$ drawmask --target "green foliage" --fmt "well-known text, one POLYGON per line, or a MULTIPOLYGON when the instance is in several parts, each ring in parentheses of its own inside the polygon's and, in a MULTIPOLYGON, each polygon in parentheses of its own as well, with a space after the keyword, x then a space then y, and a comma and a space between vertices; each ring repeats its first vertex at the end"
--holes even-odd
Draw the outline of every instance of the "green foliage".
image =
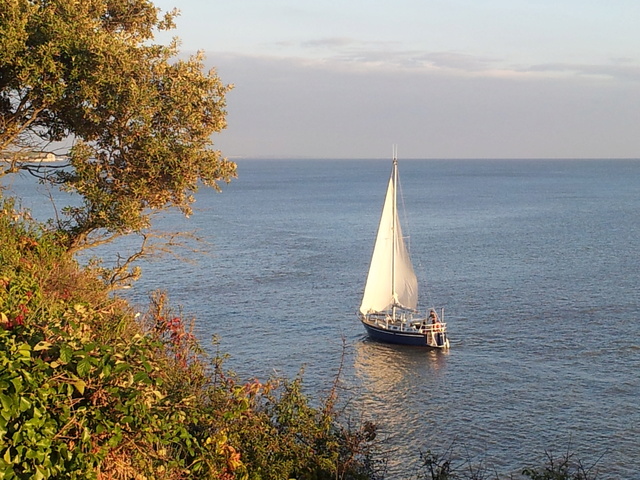
POLYGON ((108 241, 115 236, 141 231, 149 227, 150 211, 174 206, 189 215, 194 193, 200 184, 217 188, 219 181, 229 182, 235 175, 235 164, 221 157, 220 152, 212 150, 211 135, 225 127, 225 95, 230 87, 223 85, 214 70, 204 73, 203 56, 175 60, 178 52, 175 44, 164 46, 152 44, 154 30, 172 28, 176 12, 171 12, 160 20, 157 10, 149 0, 8 0, 0 3, 0 153, 10 159, 2 175, 24 169, 63 189, 81 195, 82 205, 65 209, 66 219, 58 224, 67 248, 74 250, 108 241), (25 154, 51 142, 73 139, 67 169, 31 163, 25 154))
POLYGON ((54 478, 253 479, 370 479, 375 427, 368 425, 353 429, 339 425, 331 400, 321 410, 311 407, 301 390, 301 379, 242 383, 222 370, 222 357, 206 358, 182 317, 171 311, 163 294, 153 295, 149 311, 138 320, 124 301, 108 294, 104 284, 90 271, 80 268, 52 234, 39 228, 5 201, 0 210, 0 428, 0 479, 54 478))
MULTIPOLYGON (((301 378, 294 381, 279 380, 263 384, 256 382, 230 388, 238 400, 237 406, 243 411, 241 416, 228 427, 229 437, 244 446, 241 457, 247 466, 250 479, 270 480, 294 478, 299 479, 371 479, 375 469, 371 461, 374 452, 375 426, 367 422, 356 429, 346 428, 336 422, 336 413, 331 409, 324 408, 320 409, 312 408, 301 391, 301 378)), ((229 386, 233 385, 233 379, 225 379, 229 386)))

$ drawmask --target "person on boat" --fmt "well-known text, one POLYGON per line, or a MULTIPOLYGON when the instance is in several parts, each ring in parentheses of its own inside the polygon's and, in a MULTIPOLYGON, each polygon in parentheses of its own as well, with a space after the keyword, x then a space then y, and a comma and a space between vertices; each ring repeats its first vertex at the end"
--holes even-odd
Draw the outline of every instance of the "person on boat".
POLYGON ((438 316, 435 310, 431 308, 429 316, 429 320, 431 321, 433 331, 438 332, 441 330, 441 324, 438 316))
POLYGON ((429 318, 432 324, 432 330, 431 328, 433 342, 434 342, 436 346, 443 346, 445 342, 443 325, 442 325, 438 316, 434 309, 430 310, 429 318))

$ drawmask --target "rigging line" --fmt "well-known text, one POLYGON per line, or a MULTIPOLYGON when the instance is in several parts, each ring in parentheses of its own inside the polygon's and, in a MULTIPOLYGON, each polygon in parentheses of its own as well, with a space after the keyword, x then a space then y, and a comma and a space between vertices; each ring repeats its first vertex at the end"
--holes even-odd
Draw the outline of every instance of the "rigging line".
POLYGON ((411 235, 410 224, 409 220, 403 192, 402 187, 402 183, 400 179, 400 174, 398 171, 397 188, 397 195, 399 196, 401 204, 401 214, 402 216, 401 223, 403 227, 403 238, 406 239, 406 246, 410 256, 411 256, 411 235))
POLYGON ((409 212, 406 206, 400 177, 400 173, 398 170, 397 185, 397 193, 400 199, 403 230, 403 236, 406 241, 406 247, 410 257, 414 263, 417 277, 418 279, 418 284, 423 287, 418 289, 422 291, 423 303, 426 299, 426 305, 433 306, 433 301, 428 280, 427 270, 425 265, 422 261, 422 255, 418 258, 414 258, 411 245, 411 224, 409 212))

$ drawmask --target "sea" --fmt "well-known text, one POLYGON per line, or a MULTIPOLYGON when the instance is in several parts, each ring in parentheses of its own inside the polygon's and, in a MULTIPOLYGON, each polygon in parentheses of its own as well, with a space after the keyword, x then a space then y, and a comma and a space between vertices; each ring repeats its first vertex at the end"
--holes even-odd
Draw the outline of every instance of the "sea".
MULTIPOLYGON (((143 311, 151 291, 162 289, 185 318, 194 321, 194 331, 207 350, 229 354, 225 365, 242 379, 300 376, 312 402, 319 402, 336 384, 349 421, 375 421, 388 463, 387 479, 412 479, 420 472, 421 454, 451 455, 453 467, 462 473, 478 466, 504 476, 568 455, 602 479, 640 479, 640 160, 399 160, 404 229, 420 284, 421 306, 444 308, 451 346, 448 352, 370 342, 357 316, 392 161, 388 160, 237 159, 238 178, 218 192, 203 188, 197 193, 194 213, 189 219, 174 211, 154 218, 154 229, 192 233, 200 239, 168 256, 142 261, 143 277, 124 293, 143 311)), ((30 179, 21 176, 8 184, 39 219, 48 216, 47 191, 30 179)), ((107 263, 136 245, 131 237, 99 251, 107 263)))

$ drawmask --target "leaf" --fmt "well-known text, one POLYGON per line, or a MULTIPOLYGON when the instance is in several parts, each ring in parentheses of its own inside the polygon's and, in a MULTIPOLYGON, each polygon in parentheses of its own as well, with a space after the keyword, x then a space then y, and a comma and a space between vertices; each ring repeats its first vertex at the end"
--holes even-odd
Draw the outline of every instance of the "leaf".
POLYGON ((92 367, 91 362, 87 359, 85 358, 79 362, 76 368, 77 373, 81 377, 86 377, 89 373, 90 372, 92 367))
POLYGON ((73 353, 71 349, 67 344, 60 345, 59 362, 62 364, 68 364, 72 357, 72 353, 73 353))
POLYGON ((8 412, 11 411, 15 404, 13 398, 12 398, 7 395, 0 393, 0 402, 2 406, 3 410, 8 412))
POLYGON ((32 478, 35 480, 41 480, 47 477, 46 472, 42 466, 41 465, 37 465, 36 468, 36 473, 34 477, 32 478))
POLYGON ((100 373, 101 378, 105 377, 107 378, 110 376, 111 372, 111 367, 109 364, 105 364, 107 365, 104 365, 100 373))
POLYGON ((47 350, 52 346, 52 343, 42 340, 33 348, 34 351, 38 351, 47 350))
POLYGON ((22 413, 30 409, 33 403, 26 398, 27 397, 21 396, 19 402, 19 409, 22 413))
POLYGON ((22 393, 24 387, 23 386, 22 378, 20 377, 16 377, 10 380, 13 386, 16 393, 18 394, 22 393))
POLYGON ((21 344, 20 344, 18 348, 18 352, 22 357, 27 358, 31 358, 31 347, 29 344, 23 343, 21 344))
POLYGON ((133 380, 136 382, 141 382, 147 385, 153 384, 151 379, 147 374, 146 372, 142 371, 143 372, 139 372, 134 375, 133 380))
POLYGON ((84 391, 87 383, 80 379, 77 379, 77 380, 73 382, 73 384, 77 391, 82 395, 84 395, 84 391))
POLYGON ((159 391, 157 390, 153 390, 153 392, 152 392, 156 397, 159 400, 161 400, 165 398, 165 395, 159 391))
POLYGON ((76 312, 77 313, 82 314, 86 313, 87 310, 85 306, 81 304, 75 304, 73 307, 76 312))
POLYGON ((113 371, 113 374, 118 374, 122 372, 130 369, 131 367, 129 363, 119 361, 116 364, 112 371, 113 371))

